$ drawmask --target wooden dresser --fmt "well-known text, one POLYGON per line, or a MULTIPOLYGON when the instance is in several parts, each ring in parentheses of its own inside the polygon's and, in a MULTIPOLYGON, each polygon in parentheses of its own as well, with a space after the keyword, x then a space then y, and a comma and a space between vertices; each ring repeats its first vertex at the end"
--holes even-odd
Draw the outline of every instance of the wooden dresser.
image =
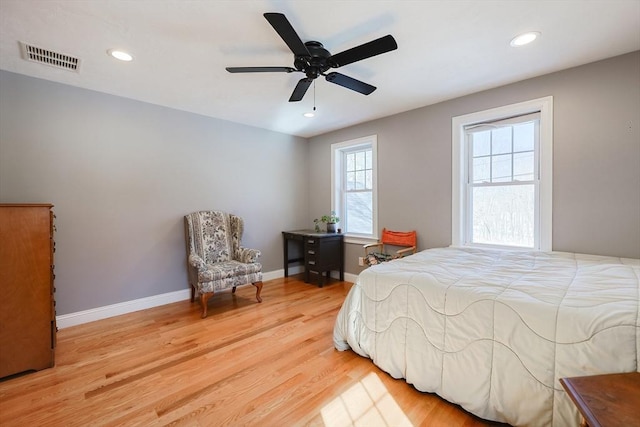
POLYGON ((51 204, 0 204, 0 378, 29 370, 39 370, 53 366, 56 330, 54 302, 53 231, 53 213, 51 204))

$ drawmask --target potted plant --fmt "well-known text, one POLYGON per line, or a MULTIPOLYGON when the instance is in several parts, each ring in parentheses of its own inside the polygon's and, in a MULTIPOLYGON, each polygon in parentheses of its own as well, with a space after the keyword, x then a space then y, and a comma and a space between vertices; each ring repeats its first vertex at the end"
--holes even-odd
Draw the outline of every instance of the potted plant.
POLYGON ((316 233, 320 231, 319 222, 326 223, 326 233, 336 233, 336 225, 340 220, 335 211, 331 211, 331 215, 323 215, 320 220, 316 219, 314 221, 316 233))

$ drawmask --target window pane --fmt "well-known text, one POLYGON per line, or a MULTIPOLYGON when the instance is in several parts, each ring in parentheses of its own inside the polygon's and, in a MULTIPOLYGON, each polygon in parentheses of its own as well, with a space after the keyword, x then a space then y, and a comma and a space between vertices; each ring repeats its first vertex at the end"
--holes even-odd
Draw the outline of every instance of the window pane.
POLYGON ((472 231, 471 242, 478 243, 528 247, 534 247, 534 185, 508 185, 510 186, 486 187, 473 187, 472 231))
POLYGON ((483 131, 483 132, 472 133, 472 155, 475 157, 482 156, 486 156, 490 155, 491 131, 483 131))
POLYGON ((372 192, 359 192, 357 193, 346 193, 346 206, 345 231, 351 233, 373 234, 372 203, 372 192))
POLYGON ((534 149, 535 127, 533 122, 513 126, 514 150, 515 152, 528 151, 533 151, 534 149))
POLYGON ((354 190, 355 188, 355 180, 356 180, 354 172, 347 172, 346 175, 346 189, 347 191, 354 190))
POLYGON ((512 181, 512 171, 511 154, 492 156, 492 178, 491 182, 508 182, 512 181))
POLYGON ((355 167, 355 155, 352 153, 347 153, 346 155, 345 153, 346 165, 346 171, 353 171, 355 167))
POLYGON ((372 170, 367 170, 366 173, 366 189, 371 190, 373 189, 373 177, 372 170))
POLYGON ((365 168, 365 153, 363 152, 358 152, 355 154, 356 158, 355 163, 355 167, 357 170, 361 170, 365 168))
POLYGON ((512 151, 511 138, 511 132, 512 128, 510 126, 496 129, 491 132, 492 136, 492 154, 501 154, 508 153, 512 151))
POLYGON ((373 165, 372 164, 372 150, 367 150, 366 153, 366 169, 372 169, 373 165))
POLYGON ((355 187, 357 190, 361 190, 365 188, 365 175, 364 171, 358 171, 355 173, 356 179, 356 183, 355 187))
POLYGON ((473 182, 491 182, 491 157, 487 156, 488 157, 480 157, 473 159, 473 182))
POLYGON ((514 155, 514 180, 521 181, 529 181, 534 180, 534 152, 530 151, 532 152, 516 153, 514 155))

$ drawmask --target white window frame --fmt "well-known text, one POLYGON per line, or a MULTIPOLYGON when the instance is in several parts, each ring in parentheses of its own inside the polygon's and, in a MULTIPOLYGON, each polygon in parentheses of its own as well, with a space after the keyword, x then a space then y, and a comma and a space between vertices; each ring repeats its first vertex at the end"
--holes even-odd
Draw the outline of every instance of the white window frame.
POLYGON ((345 218, 345 198, 343 169, 343 153, 360 148, 370 148, 372 151, 372 217, 372 234, 350 233, 344 230, 346 242, 362 244, 370 242, 377 239, 378 235, 377 182, 377 134, 364 137, 338 143, 331 144, 331 210, 335 212, 341 218, 345 218))
MULTIPOLYGON (((552 189, 553 167, 553 97, 549 96, 532 100, 455 117, 452 118, 452 246, 478 246, 504 248, 508 247, 495 245, 472 245, 466 241, 469 224, 468 220, 469 200, 467 192, 467 183, 469 179, 467 165, 469 154, 465 134, 465 126, 498 120, 502 120, 512 117, 531 113, 540 112, 539 169, 539 179, 538 192, 536 196, 538 212, 535 228, 535 245, 534 250, 547 251, 552 251, 552 189)), ((512 246, 508 249, 517 249, 512 246)))

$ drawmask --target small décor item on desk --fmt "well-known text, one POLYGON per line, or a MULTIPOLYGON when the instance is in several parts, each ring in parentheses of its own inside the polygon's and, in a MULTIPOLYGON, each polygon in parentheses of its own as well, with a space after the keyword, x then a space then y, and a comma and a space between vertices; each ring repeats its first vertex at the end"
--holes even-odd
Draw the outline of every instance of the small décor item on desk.
POLYGON ((640 372, 632 372, 628 373, 609 374, 577 377, 561 378, 560 382, 578 409, 583 418, 581 426, 598 427, 615 427, 619 426, 632 427, 640 427, 640 372))
POLYGON ((321 222, 326 224, 326 233, 336 233, 336 225, 340 220, 335 211, 331 211, 331 215, 324 215, 319 219, 314 219, 315 232, 320 232, 322 231, 319 224, 321 222))

